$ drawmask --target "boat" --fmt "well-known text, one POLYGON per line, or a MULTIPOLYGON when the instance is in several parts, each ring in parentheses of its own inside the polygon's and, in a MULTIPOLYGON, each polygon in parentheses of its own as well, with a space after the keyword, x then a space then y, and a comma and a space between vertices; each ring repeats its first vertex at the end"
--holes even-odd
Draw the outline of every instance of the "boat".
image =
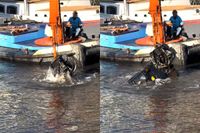
MULTIPOLYGON (((124 37, 125 40, 121 40, 117 43, 117 37, 121 35, 108 35, 104 34, 101 30, 101 40, 100 44, 101 48, 101 59, 105 59, 119 61, 124 61, 139 62, 150 61, 150 54, 155 48, 154 49, 155 44, 155 40, 154 41, 152 37, 148 36, 150 34, 149 31, 154 32, 150 23, 133 23, 134 26, 142 25, 146 28, 143 28, 139 27, 139 31, 135 29, 134 33, 138 35, 137 33, 140 31, 143 31, 141 35, 144 37, 137 38, 137 36, 131 35, 133 36, 127 34, 127 37, 124 37)), ((181 56, 186 54, 188 58, 190 55, 189 49, 192 49, 192 45, 197 46, 196 49, 200 44, 199 39, 200 38, 196 37, 196 34, 199 35, 199 30, 197 30, 194 34, 191 29, 197 28, 198 29, 199 25, 199 21, 198 17, 193 21, 187 21, 191 22, 195 22, 191 24, 193 25, 185 24, 184 25, 186 31, 190 31, 188 33, 189 38, 186 41, 186 38, 179 38, 172 40, 168 41, 164 40, 163 36, 162 42, 168 43, 167 44, 171 47, 172 47, 176 49, 178 54, 176 55, 181 54, 177 57, 178 59, 175 60, 181 60, 186 58, 181 56)), ((162 25, 159 27, 161 27, 159 31, 163 32, 162 28, 164 24, 160 23, 158 24, 162 25)), ((147 8, 144 5, 144 1, 139 4, 143 4, 142 8, 147 8)), ((162 14, 160 12, 160 16, 161 15, 165 13, 163 10, 162 14)), ((162 19, 158 21, 162 23, 162 19)), ((116 3, 112 3, 114 6, 116 3)), ((158 33, 159 36, 162 33, 158 33)), ((156 42, 158 42, 161 40, 157 40, 156 42)), ((197 53, 197 51, 196 51, 192 53, 197 53)), ((118 18, 122 21, 123 19, 118 18)), ((111 4, 110 2, 106 4, 111 4)), ((123 33, 126 34, 126 31, 123 33)), ((110 19, 106 19, 107 21, 110 19)), ((179 64, 181 64, 180 61, 179 64)), ((158 17, 161 18, 163 17, 158 17)), ((164 32, 163 35, 164 37, 164 32)))
MULTIPOLYGON (((49 11, 49 0, 23 0, 25 1, 17 0, 1 0, 0 3, 0 23, 2 24, 13 19, 24 20, 36 20, 34 21, 45 23, 49 23, 49 16, 50 18, 49 11)), ((95 5, 91 5, 91 4, 90 0, 64 0, 60 0, 61 11, 61 15, 62 21, 68 21, 68 20, 72 15, 73 10, 79 11, 78 12, 81 17, 83 22, 87 23, 88 22, 99 22, 100 17, 99 16, 99 6, 95 5)))
MULTIPOLYGON (((153 46, 153 42, 151 37, 149 36, 153 36, 148 32, 152 32, 152 25, 151 23, 152 19, 149 13, 148 4, 149 6, 149 1, 147 0, 127 0, 127 3, 120 1, 115 2, 111 1, 107 0, 109 1, 101 2, 100 6, 101 12, 101 17, 105 20, 101 20, 103 24, 107 21, 118 20, 134 20, 134 21, 142 23, 143 24, 132 24, 137 27, 138 27, 139 30, 134 32, 135 34, 136 35, 127 34, 124 32, 123 36, 127 36, 122 40, 117 41, 118 36, 122 37, 122 35, 115 36, 109 35, 105 35, 102 31, 101 34, 101 40, 102 40, 100 45, 105 47, 123 49, 137 50, 142 49, 147 47, 145 46, 153 46), (107 41, 109 40, 116 40, 114 41, 107 41), (138 32, 141 31, 140 33, 138 32), (141 36, 136 36, 139 35, 141 36)), ((180 0, 164 0, 166 1, 161 1, 162 7, 162 17, 163 21, 168 21, 169 19, 172 15, 172 10, 177 9, 175 10, 181 11, 177 14, 183 19, 184 23, 185 29, 190 32, 190 25, 199 25, 200 23, 200 15, 199 13, 200 3, 196 3, 192 1, 188 0, 183 0, 180 4, 180 0)), ((184 40, 183 38, 177 38, 179 39, 167 41, 167 43, 169 43, 180 42, 184 40)), ((191 34, 198 35, 199 34, 198 30, 197 32, 191 34)))
MULTIPOLYGON (((21 62, 33 63, 40 64, 45 64, 50 63, 54 60, 53 55, 53 50, 52 46, 39 46, 35 44, 35 41, 42 38, 47 37, 45 34, 45 25, 43 24, 26 24, 27 30, 22 31, 16 34, 13 34, 12 29, 18 29, 26 27, 21 25, 19 26, 4 26, 0 27, 0 41, 1 39, 0 48, 0 58, 6 60, 21 62)), ((88 64, 96 63, 94 62, 90 62, 87 60, 81 63, 81 58, 88 58, 85 56, 92 56, 92 53, 91 55, 86 52, 91 51, 91 49, 95 49, 96 52, 93 55, 94 58, 98 59, 98 46, 99 48, 98 40, 93 39, 87 39, 87 40, 83 42, 75 43, 72 45, 61 45, 57 46, 57 51, 58 55, 67 55, 78 56, 75 54, 83 54, 79 57, 77 57, 77 61, 79 62, 79 66, 84 63, 87 65, 88 64), (78 53, 81 52, 83 53, 78 53)))
MULTIPOLYGON (((103 17, 105 21, 107 19, 118 18, 129 19, 134 20, 140 22, 146 23, 146 24, 151 22, 152 20, 148 10, 149 0, 127 0, 126 4, 122 1, 116 1, 108 0, 106 1, 101 2, 100 6, 101 12, 101 16, 103 20, 103 17)), ((198 1, 190 0, 181 0, 163 0, 165 1, 161 1, 162 7, 162 16, 165 21, 169 20, 172 15, 172 10, 176 9, 179 13, 178 13, 182 18, 182 19, 185 23, 186 24, 200 23, 200 4, 198 1)))
MULTIPOLYGON (((59 13, 59 7, 55 8, 56 7, 55 2, 59 3, 59 0, 53 0, 50 4, 53 2, 54 4, 50 6, 51 10, 50 25, 51 27, 49 31, 48 24, 43 23, 33 22, 29 23, 21 21, 21 24, 13 22, 8 25, 4 24, 0 26, 0 59, 14 61, 19 62, 23 62, 37 64, 50 64, 54 61, 61 57, 66 59, 73 60, 74 65, 79 68, 82 69, 93 66, 96 67, 99 62, 99 45, 98 38, 85 38, 80 40, 81 36, 77 39, 65 41, 65 40, 58 42, 56 38, 56 44, 54 41, 56 36, 52 33, 56 33, 57 38, 58 36, 58 32, 60 29, 59 36, 63 39, 62 23, 59 26, 59 20, 61 21, 59 13), (45 39, 52 39, 47 42, 51 45, 46 45, 45 39), (43 43, 44 45, 38 45, 38 40, 41 44, 43 43), (52 28, 55 24, 57 27, 52 28), (52 11, 55 13, 52 15, 52 11), (59 17, 60 19, 56 19, 59 17)), ((95 24, 98 25, 98 23, 95 24)))
POLYGON ((115 20, 108 23, 111 23, 107 25, 103 24, 102 23, 100 30, 100 46, 103 47, 111 48, 122 49, 138 50, 144 48, 146 47, 142 47, 134 45, 133 40, 146 36, 145 32, 146 30, 146 25, 139 23, 138 22, 129 20, 130 21, 123 21, 115 20))
MULTIPOLYGON (((108 1, 106 2, 101 2, 100 7, 101 11, 102 23, 103 24, 108 21, 120 21, 133 20, 138 23, 131 23, 133 24, 128 27, 135 27, 133 28, 129 28, 129 32, 124 32, 120 34, 116 35, 109 34, 109 30, 107 33, 101 30, 100 46, 108 48, 124 49, 135 50, 139 50, 151 47, 153 46, 153 42, 151 37, 149 36, 153 36, 148 32, 152 32, 152 26, 151 22, 152 20, 148 10, 149 1, 143 0, 130 0, 126 2, 128 3, 108 1), (133 29, 138 29, 136 30, 131 30, 133 29)), ((198 11, 200 7, 199 5, 192 5, 189 0, 184 0, 180 3, 181 2, 177 0, 171 1, 172 0, 161 1, 162 5, 162 15, 163 21, 169 20, 170 17, 172 13, 170 12, 174 9, 178 9, 176 10, 180 11, 179 14, 183 20, 186 31, 190 32, 190 25, 199 25, 200 23, 200 15, 198 11)), ((180 42, 184 40, 183 38, 178 38, 178 39, 167 41, 168 44, 178 42, 180 42)), ((190 34, 190 38, 192 36, 191 34, 197 35, 200 33, 197 31, 195 32, 190 34)))

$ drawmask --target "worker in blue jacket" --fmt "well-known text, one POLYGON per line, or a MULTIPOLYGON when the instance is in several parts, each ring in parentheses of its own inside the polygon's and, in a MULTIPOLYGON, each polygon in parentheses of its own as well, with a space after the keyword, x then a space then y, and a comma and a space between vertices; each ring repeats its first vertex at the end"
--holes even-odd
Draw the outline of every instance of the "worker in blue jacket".
POLYGON ((178 14, 177 10, 173 10, 172 14, 174 15, 170 18, 170 20, 171 24, 172 22, 171 33, 168 33, 173 36, 173 39, 175 39, 179 37, 183 29, 183 22, 180 16, 178 16, 178 14))
POLYGON ((72 39, 70 38, 75 38, 79 36, 82 31, 82 24, 83 24, 81 20, 78 16, 78 12, 76 11, 74 11, 73 14, 73 16, 69 18, 67 25, 67 27, 70 27, 70 29, 71 30, 65 31, 69 33, 66 33, 68 37, 68 38, 72 39))

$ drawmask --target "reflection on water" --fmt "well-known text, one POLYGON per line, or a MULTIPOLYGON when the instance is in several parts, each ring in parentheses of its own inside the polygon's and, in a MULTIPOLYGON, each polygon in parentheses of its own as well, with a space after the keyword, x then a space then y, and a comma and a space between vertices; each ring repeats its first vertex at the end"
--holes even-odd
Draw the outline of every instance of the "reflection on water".
POLYGON ((66 84, 58 84, 47 82, 40 80, 45 78, 47 69, 46 67, 42 67, 10 63, 0 62, 0 128, 0 132, 11 133, 42 133, 46 132, 51 133, 68 133, 72 132, 79 133, 99 133, 99 93, 98 72, 84 73, 73 78, 78 82, 75 86, 70 86, 66 84))
POLYGON ((127 82, 131 75, 142 69, 143 65, 141 64, 112 63, 108 62, 101 62, 101 72, 100 77, 101 93, 101 108, 100 106, 101 113, 100 117, 101 125, 101 129, 102 133, 143 133, 200 133, 200 121, 199 117, 200 113, 200 78, 200 68, 189 68, 186 70, 180 70, 180 76, 178 79, 172 80, 163 85, 134 86, 130 86, 127 82))

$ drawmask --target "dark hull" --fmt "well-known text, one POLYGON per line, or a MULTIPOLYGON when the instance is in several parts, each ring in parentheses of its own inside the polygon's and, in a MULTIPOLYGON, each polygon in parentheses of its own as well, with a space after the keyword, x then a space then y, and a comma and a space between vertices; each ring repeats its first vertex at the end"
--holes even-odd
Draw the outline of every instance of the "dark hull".
POLYGON ((101 47, 101 54, 100 59, 103 60, 119 61, 122 62, 120 61, 125 62, 148 62, 150 60, 150 56, 148 54, 144 55, 137 56, 135 55, 135 51, 129 51, 121 49, 117 49, 104 47, 101 47))
MULTIPOLYGON (((37 51, 30 51, 29 49, 28 54, 26 50, 8 48, 4 47, 0 47, 0 59, 3 60, 15 62, 28 63, 41 65, 45 65, 49 64, 53 61, 54 61, 53 55, 49 54, 44 55, 40 56, 33 56, 33 54, 37 51)), ((99 46, 95 46, 90 48, 82 47, 82 52, 81 54, 79 53, 58 53, 59 55, 63 55, 74 56, 77 62, 79 68, 84 68, 86 67, 91 68, 98 67, 99 63, 100 54, 99 50, 100 50, 99 46), (77 57, 79 57, 81 58, 77 58, 77 57), (79 56, 81 55, 81 57, 79 56)))
POLYGON ((3 47, 0 47, 0 59, 6 60, 9 61, 26 62, 29 63, 47 63, 52 61, 53 60, 53 56, 51 55, 42 56, 42 57, 33 56, 33 53, 36 51, 28 51, 28 53, 25 53, 27 52, 20 49, 15 49, 3 47))

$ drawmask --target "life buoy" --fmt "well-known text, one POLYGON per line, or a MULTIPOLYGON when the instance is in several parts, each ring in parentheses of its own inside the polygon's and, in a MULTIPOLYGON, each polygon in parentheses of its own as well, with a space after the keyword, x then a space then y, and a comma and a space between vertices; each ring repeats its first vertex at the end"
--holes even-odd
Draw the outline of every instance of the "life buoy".
MULTIPOLYGON (((147 37, 141 38, 136 40, 135 43, 136 45, 143 46, 154 46, 153 39, 152 37, 148 36, 147 37)), ((169 40, 171 41, 166 41, 166 45, 167 44, 175 43, 183 41, 183 38, 181 37, 177 38, 179 39, 169 40)))
MULTIPOLYGON (((43 37, 45 38, 37 39, 34 43, 38 46, 44 46, 42 47, 48 46, 52 46, 53 44, 52 37, 43 37)), ((65 45, 72 44, 82 42, 82 38, 80 37, 76 38, 78 39, 68 41, 61 45, 65 45)))

